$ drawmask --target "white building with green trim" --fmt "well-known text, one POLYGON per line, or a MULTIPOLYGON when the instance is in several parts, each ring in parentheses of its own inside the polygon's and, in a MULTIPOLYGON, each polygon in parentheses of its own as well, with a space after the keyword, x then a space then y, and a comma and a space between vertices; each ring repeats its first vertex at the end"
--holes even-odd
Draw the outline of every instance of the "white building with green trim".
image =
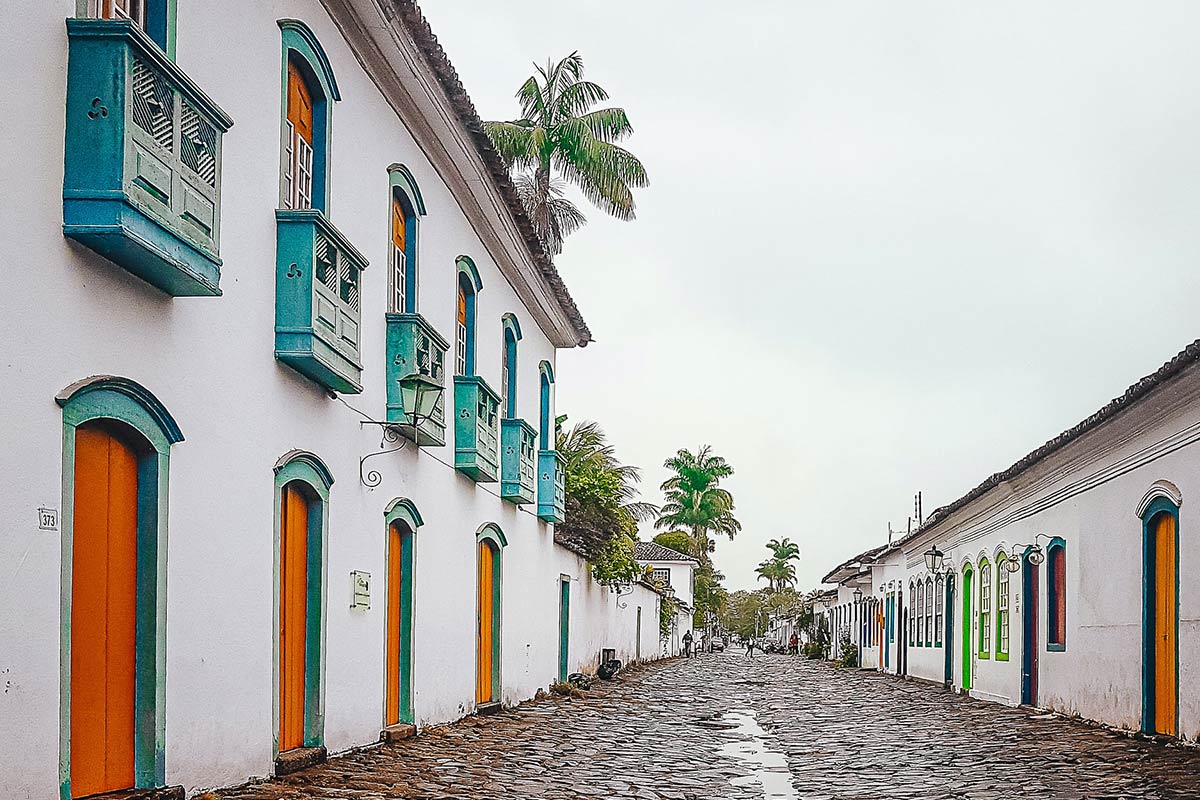
POLYGON ((658 593, 641 583, 620 596, 592 582, 586 560, 553 540, 564 511, 563 478, 553 434, 556 351, 588 343, 590 331, 540 243, 449 62, 412 0, 281 0, 271 3, 175 0, 56 0, 32 5, 2 33, 5 73, 23 78, 10 94, 9 141, 22 144, 2 166, 3 256, 18 284, 0 300, 5 349, 0 545, 0 734, 9 744, 0 797, 67 798, 138 787, 174 796, 283 771, 408 730, 523 701, 571 671, 594 671, 605 650, 626 662, 659 654, 658 593))

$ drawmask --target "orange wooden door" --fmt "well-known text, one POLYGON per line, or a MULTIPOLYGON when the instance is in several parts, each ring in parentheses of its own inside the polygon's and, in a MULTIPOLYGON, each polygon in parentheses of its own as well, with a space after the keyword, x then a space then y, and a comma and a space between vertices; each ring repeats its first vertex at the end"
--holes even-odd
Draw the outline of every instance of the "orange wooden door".
POLYGON ((313 141, 313 103, 311 93, 297 66, 289 61, 288 72, 287 118, 301 138, 312 147, 313 141))
POLYGON ((478 544, 478 592, 479 621, 478 626, 477 684, 477 703, 485 703, 492 701, 493 652, 494 616, 495 611, 493 597, 494 552, 490 544, 485 541, 478 544))
POLYGON ((1162 514, 1156 524, 1155 628, 1155 732, 1174 735, 1176 731, 1177 662, 1176 637, 1176 539, 1175 518, 1169 514, 1162 514))
POLYGON ((400 531, 393 525, 389 530, 387 580, 386 693, 386 702, 385 715, 387 726, 398 724, 400 720, 400 654, 401 622, 402 550, 403 544, 400 531))
POLYGON ((283 490, 281 515, 280 616, 280 673, 279 677, 280 711, 279 750, 284 752, 304 745, 305 692, 306 619, 308 582, 307 577, 308 503, 298 486, 289 483, 283 490))
POLYGON ((134 783, 134 730, 137 527, 137 458, 132 449, 104 427, 86 426, 76 430, 71 595, 70 776, 72 797, 131 788, 134 783))

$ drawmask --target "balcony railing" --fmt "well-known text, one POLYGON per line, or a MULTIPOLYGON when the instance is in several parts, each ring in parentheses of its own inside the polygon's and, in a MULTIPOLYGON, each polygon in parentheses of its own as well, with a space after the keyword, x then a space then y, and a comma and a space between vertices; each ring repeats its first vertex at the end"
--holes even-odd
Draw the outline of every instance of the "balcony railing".
POLYGON ((219 249, 222 134, 232 126, 232 120, 134 24, 125 20, 67 19, 69 46, 63 199, 64 233, 170 295, 179 296, 219 295, 220 266, 219 249))
POLYGON ((346 393, 361 393, 360 328, 360 272, 367 267, 367 261, 324 216, 318 209, 276 210, 277 229, 275 355, 278 359, 330 390, 346 393))
POLYGON ((501 421, 501 498, 519 504, 533 503, 536 498, 535 440, 536 431, 522 419, 506 418, 501 421))
POLYGON ((387 410, 387 421, 399 423, 397 427, 401 434, 423 446, 441 446, 445 444, 445 392, 440 396, 431 418, 420 421, 416 429, 409 422, 400 392, 399 380, 415 373, 425 375, 445 388, 445 358, 449 343, 418 313, 388 313, 387 318, 386 350, 387 410))
POLYGON ((538 463, 537 514, 539 518, 552 523, 562 523, 565 518, 565 475, 562 460, 558 452, 553 450, 539 450, 538 455, 538 463))
POLYGON ((454 376, 455 414, 455 467, 477 482, 495 482, 499 476, 498 450, 499 428, 499 395, 479 376, 460 376, 454 376))

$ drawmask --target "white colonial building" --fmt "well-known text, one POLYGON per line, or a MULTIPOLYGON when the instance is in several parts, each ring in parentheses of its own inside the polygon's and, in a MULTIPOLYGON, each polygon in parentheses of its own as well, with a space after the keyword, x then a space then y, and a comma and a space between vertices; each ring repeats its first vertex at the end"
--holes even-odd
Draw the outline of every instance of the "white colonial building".
POLYGON ((272 0, 54 0, 30 5, 2 34, 5 73, 22 79, 11 87, 0 216, 9 232, 0 245, 12 282, 0 303, 6 409, 0 424, 0 564, 0 737, 9 743, 0 779, 2 798, 69 798, 131 788, 177 787, 168 796, 284 771, 397 732, 524 700, 571 671, 593 670, 606 649, 626 661, 659 652, 658 593, 640 584, 620 599, 591 580, 587 562, 553 540, 563 513, 562 472, 553 436, 555 350, 587 344, 591 334, 533 230, 457 76, 412 0, 272 0))
POLYGON ((1190 689, 1200 666, 1200 584, 1185 579, 1200 550, 1188 532, 1200 525, 1200 446, 1200 344, 1196 342, 1093 415, 937 511, 909 536, 840 565, 825 578, 839 587, 839 608, 848 608, 853 642, 862 648, 865 665, 939 683, 982 699, 1047 708, 1129 729, 1195 740, 1200 737, 1200 693, 1190 689))
POLYGON ((663 654, 669 656, 680 655, 684 649, 682 637, 693 630, 694 594, 695 587, 694 576, 698 563, 697 559, 654 542, 639 542, 635 544, 634 558, 647 570, 647 578, 650 583, 665 590, 677 603, 676 610, 668 624, 669 632, 663 641, 663 654))

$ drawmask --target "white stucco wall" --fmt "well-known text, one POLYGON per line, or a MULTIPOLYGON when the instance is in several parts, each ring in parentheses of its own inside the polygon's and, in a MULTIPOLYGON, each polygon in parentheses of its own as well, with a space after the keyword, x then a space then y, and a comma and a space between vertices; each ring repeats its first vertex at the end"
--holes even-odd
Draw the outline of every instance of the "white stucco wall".
POLYGON ((0 426, 0 520, 0 564, 0 735, 9 745, 7 769, 0 769, 0 797, 52 797, 59 784, 61 534, 37 529, 37 507, 62 508, 62 414, 53 397, 87 375, 112 374, 134 379, 156 395, 180 424, 186 440, 171 448, 167 574, 166 781, 195 790, 271 773, 276 726, 274 581, 277 559, 272 465, 289 450, 309 450, 324 460, 335 478, 330 497, 325 617, 325 743, 332 752, 374 741, 383 722, 385 509, 395 497, 411 497, 426 521, 414 537, 414 706, 419 724, 452 720, 474 710, 476 531, 489 521, 504 530, 502 605, 502 700, 517 703, 554 680, 558 670, 558 579, 565 572, 572 581, 571 661, 579 669, 594 663, 599 647, 615 647, 627 662, 634 652, 635 608, 643 607, 642 658, 657 654, 657 614, 653 592, 638 588, 618 613, 612 594, 592 584, 582 559, 552 544, 552 527, 496 497, 499 484, 478 485, 451 469, 453 446, 389 454, 368 462, 383 478, 374 490, 359 484, 359 458, 379 445, 379 429, 360 427, 358 414, 273 358, 275 230, 279 177, 281 43, 277 19, 291 16, 308 22, 327 51, 344 99, 334 107, 330 219, 369 260, 362 287, 363 394, 344 400, 374 419, 384 418, 384 336, 389 210, 388 164, 407 164, 420 185, 428 211, 420 226, 419 310, 445 337, 453 339, 455 256, 471 255, 485 284, 478 298, 477 361, 479 374, 499 388, 503 313, 520 319, 517 415, 537 425, 539 361, 555 359, 554 349, 498 269, 455 198, 371 82, 317 1, 180 3, 177 62, 236 122, 224 139, 221 297, 171 299, 62 235, 63 130, 67 45, 64 19, 74 13, 75 0, 30 5, 21 24, 0 30, 5 74, 24 75, 6 131, 14 157, 0 163, 2 185, 0 215, 11 235, 0 240, 0 255, 21 284, 3 295, 0 334, 8 344, 0 366, 6 408, 0 426), (351 611, 350 571, 366 570, 374 577, 370 611, 351 611))

